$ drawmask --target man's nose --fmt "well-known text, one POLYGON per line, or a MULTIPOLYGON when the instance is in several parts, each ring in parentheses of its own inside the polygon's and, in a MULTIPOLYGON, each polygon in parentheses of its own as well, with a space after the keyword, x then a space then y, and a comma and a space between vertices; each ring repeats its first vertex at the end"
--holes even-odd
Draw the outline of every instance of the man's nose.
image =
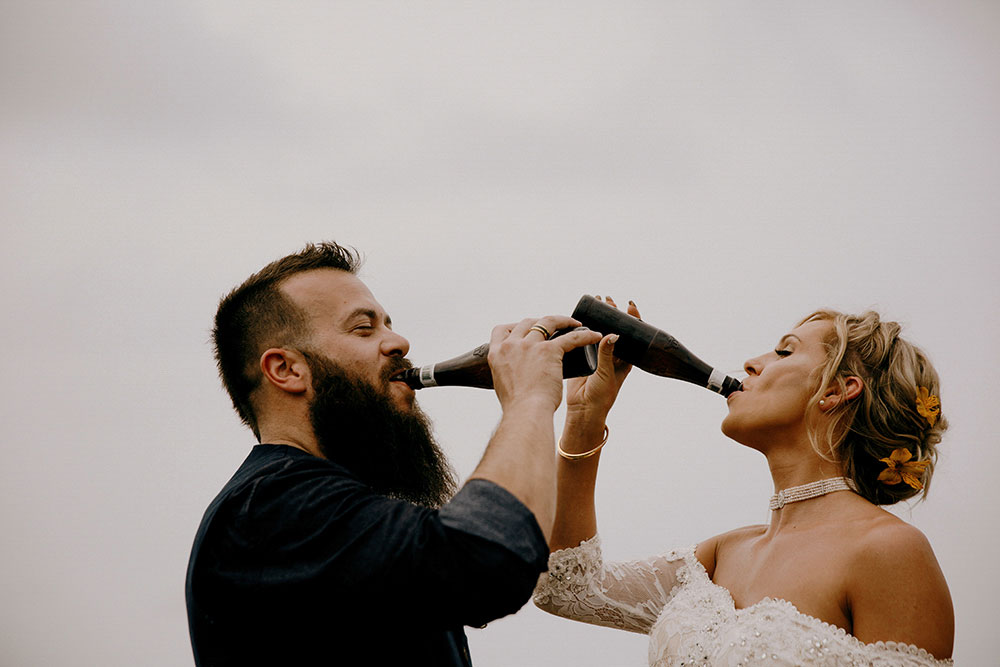
POLYGON ((406 338, 390 330, 382 342, 382 353, 387 356, 407 356, 410 346, 406 338))

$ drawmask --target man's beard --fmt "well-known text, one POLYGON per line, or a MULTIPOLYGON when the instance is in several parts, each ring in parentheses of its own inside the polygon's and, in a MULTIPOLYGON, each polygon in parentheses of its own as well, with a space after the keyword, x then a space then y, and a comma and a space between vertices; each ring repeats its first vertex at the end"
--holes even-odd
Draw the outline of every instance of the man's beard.
POLYGON ((443 453, 431 434, 429 419, 415 404, 409 412, 400 411, 388 393, 389 377, 411 365, 402 357, 394 357, 380 378, 381 386, 377 386, 349 372, 321 353, 303 351, 312 372, 314 396, 310 404, 310 421, 321 452, 329 460, 344 466, 378 493, 432 508, 439 507, 454 495, 457 485, 454 474, 443 453))

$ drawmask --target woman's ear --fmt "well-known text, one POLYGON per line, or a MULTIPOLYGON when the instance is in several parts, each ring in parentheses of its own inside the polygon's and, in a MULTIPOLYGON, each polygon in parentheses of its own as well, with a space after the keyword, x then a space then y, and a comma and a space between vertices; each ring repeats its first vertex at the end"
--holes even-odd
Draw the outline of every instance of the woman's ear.
POLYGON ((855 399, 862 393, 864 386, 863 380, 856 376, 850 376, 845 379, 846 391, 845 399, 849 401, 855 399))
POLYGON ((265 380, 279 390, 294 394, 305 393, 311 385, 311 377, 308 365, 302 355, 295 351, 282 348, 270 348, 262 354, 260 361, 260 367, 265 380))
POLYGON ((826 411, 836 406, 842 401, 849 401, 855 399, 862 393, 864 386, 863 380, 856 376, 849 376, 844 379, 845 391, 841 393, 840 387, 836 385, 831 386, 824 395, 820 402, 819 407, 821 411, 826 411))

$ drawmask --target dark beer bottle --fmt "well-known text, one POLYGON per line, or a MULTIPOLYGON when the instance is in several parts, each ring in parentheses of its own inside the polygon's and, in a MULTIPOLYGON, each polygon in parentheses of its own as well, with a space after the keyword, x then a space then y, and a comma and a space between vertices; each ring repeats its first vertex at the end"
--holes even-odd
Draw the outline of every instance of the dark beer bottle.
MULTIPOLYGON (((401 376, 401 380, 414 389, 439 386, 460 386, 493 389, 492 373, 487 360, 489 349, 489 343, 485 343, 462 355, 442 362, 408 369, 401 376)), ((574 349, 565 354, 563 360, 563 378, 581 377, 595 373, 597 366, 597 344, 592 344, 574 349)), ((556 330, 552 339, 575 329, 556 330)))
POLYGON ((678 379, 702 386, 725 396, 741 389, 741 383, 723 372, 713 368, 693 354, 671 335, 620 310, 593 297, 585 295, 581 298, 571 316, 588 327, 605 335, 618 333, 619 337, 614 349, 615 356, 649 373, 665 377, 678 379))

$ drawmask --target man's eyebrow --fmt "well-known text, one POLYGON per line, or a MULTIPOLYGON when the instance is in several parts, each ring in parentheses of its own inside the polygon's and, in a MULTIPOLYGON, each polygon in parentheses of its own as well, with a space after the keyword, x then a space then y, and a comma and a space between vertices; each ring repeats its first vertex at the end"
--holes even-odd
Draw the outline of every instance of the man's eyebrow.
MULTIPOLYGON (((359 316, 364 316, 374 321, 377 321, 378 315, 376 311, 370 308, 360 307, 350 312, 344 319, 347 321, 351 320, 359 316)), ((391 327, 391 318, 386 314, 384 321, 387 326, 391 327)))

